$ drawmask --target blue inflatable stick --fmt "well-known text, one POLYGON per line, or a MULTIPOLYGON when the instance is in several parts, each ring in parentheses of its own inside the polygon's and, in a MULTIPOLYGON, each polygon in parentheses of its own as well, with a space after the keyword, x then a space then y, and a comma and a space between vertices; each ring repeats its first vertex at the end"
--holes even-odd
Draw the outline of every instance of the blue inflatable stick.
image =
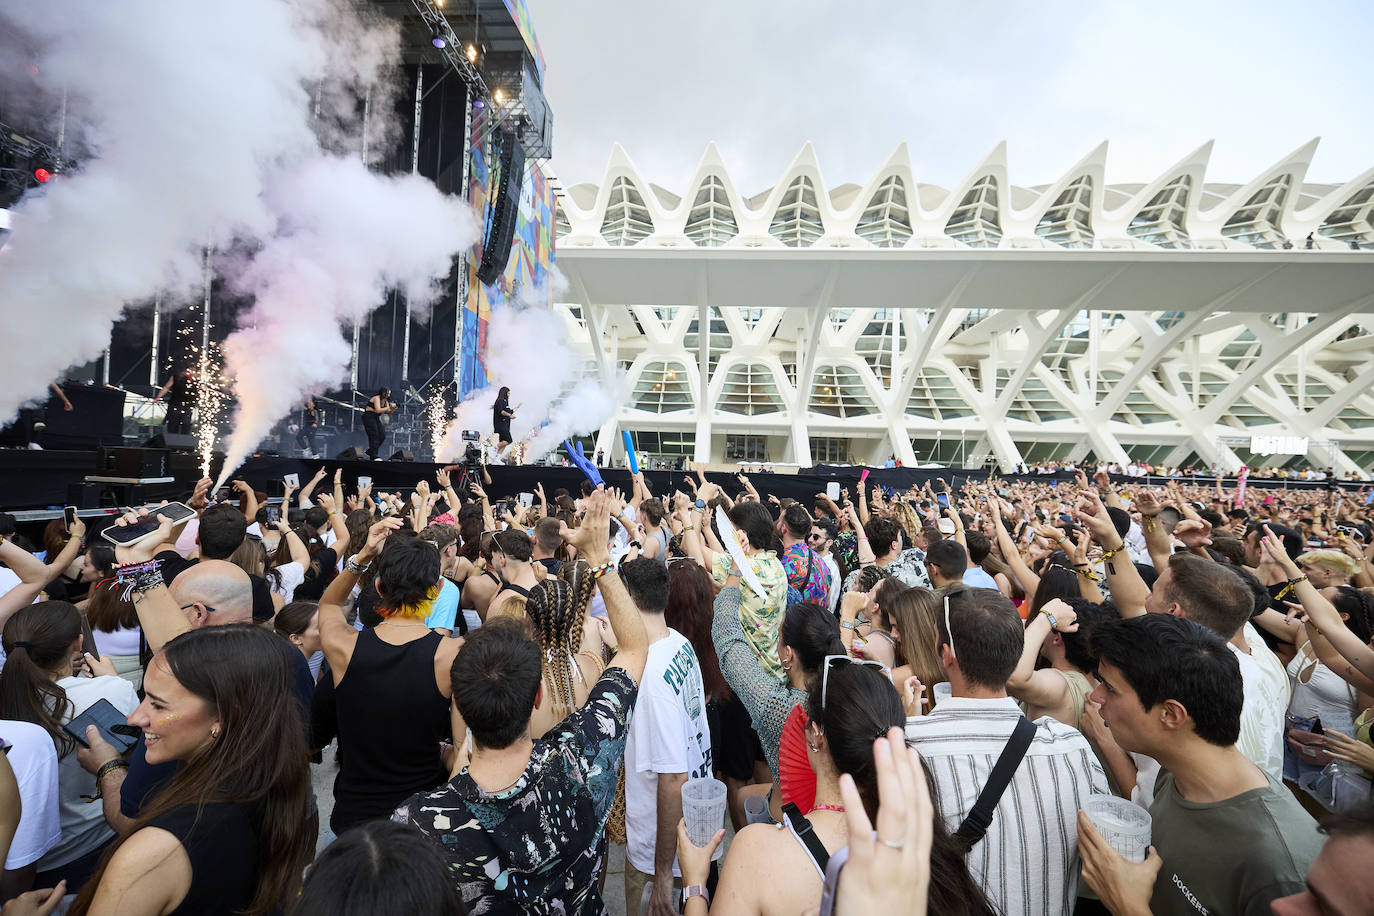
POLYGON ((634 448, 630 431, 624 429, 623 437, 627 455, 630 463, 631 474, 639 474, 639 468, 636 454, 634 448))
POLYGON ((575 444, 565 440, 564 445, 571 460, 596 487, 604 486, 604 482, 597 469, 585 456, 580 442, 575 444))

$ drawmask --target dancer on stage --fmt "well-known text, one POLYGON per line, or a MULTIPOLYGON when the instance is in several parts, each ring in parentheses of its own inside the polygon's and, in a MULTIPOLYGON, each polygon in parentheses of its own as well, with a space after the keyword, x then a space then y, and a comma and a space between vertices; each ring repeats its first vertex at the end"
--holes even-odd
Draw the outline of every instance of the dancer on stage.
POLYGON ((502 451, 512 443, 513 439, 510 429, 510 422, 516 414, 509 404, 510 389, 504 386, 499 389, 493 408, 493 426, 498 439, 497 448, 498 452, 502 451))
POLYGON ((305 453, 305 457, 315 457, 316 453, 315 438, 318 426, 318 413, 313 397, 306 397, 301 409, 301 419, 296 435, 297 444, 305 453))
POLYGON ((363 416, 363 426, 368 438, 367 457, 376 461, 379 457, 379 451, 386 437, 384 422, 389 422, 389 416, 398 409, 397 405, 390 401, 390 388, 382 387, 369 401, 363 416))

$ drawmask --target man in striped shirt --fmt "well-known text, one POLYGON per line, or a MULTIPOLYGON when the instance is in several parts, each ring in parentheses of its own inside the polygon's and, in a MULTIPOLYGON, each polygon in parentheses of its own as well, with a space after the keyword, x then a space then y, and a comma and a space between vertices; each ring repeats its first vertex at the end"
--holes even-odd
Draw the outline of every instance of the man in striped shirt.
MULTIPOLYGON (((1110 793, 1103 770, 1085 738, 1078 731, 1047 717, 1039 718, 1029 748, 998 802, 987 834, 971 848, 967 860, 970 871, 999 912, 1032 916, 1067 916, 1073 911, 1080 884, 1075 817, 1090 795, 1110 793)), ((929 765, 937 795, 937 808, 951 833, 968 817, 1021 716, 1017 703, 1006 694, 1005 683, 1015 669, 1024 644, 1022 623, 1013 605, 997 591, 956 587, 948 597, 939 622, 939 653, 953 693, 928 715, 907 719, 907 739, 929 765)), ((1051 620, 1058 628, 1068 624, 1051 620)))

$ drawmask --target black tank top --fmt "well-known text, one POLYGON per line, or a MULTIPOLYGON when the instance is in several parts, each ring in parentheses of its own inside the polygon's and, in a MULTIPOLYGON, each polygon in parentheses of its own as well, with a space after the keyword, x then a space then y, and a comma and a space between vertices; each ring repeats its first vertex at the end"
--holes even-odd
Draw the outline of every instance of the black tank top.
POLYGON ((396 647, 380 639, 372 629, 362 630, 342 681, 336 686, 336 699, 340 770, 334 785, 335 804, 329 824, 336 835, 363 821, 390 817, 396 807, 416 792, 432 789, 447 779, 440 755, 440 741, 450 736, 449 702, 437 689, 433 662, 443 636, 434 632, 396 647))
POLYGON ((188 916, 204 914, 231 914, 245 910, 252 901, 257 883, 257 838, 249 812, 244 806, 228 803, 216 803, 199 808, 189 805, 174 809, 153 819, 148 825, 168 831, 178 838, 187 855, 192 869, 191 886, 182 902, 171 912, 171 916, 188 916))

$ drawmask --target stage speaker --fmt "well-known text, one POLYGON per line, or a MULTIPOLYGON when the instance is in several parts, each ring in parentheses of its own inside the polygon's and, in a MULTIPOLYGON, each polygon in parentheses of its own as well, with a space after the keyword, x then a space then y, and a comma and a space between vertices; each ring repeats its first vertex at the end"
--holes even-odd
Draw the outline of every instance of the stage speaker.
POLYGON ((480 282, 486 285, 494 284, 504 271, 509 259, 518 213, 518 207, 523 183, 525 159, 522 145, 516 132, 503 130, 500 134, 500 181, 487 233, 483 240, 482 256, 477 275, 480 282))
POLYGON ((199 447, 195 435, 178 433, 167 433, 162 427, 159 431, 143 444, 143 448, 160 449, 172 449, 194 451, 199 447))
POLYGON ((406 449, 396 451, 393 455, 391 455, 389 460, 393 461, 414 462, 414 456, 413 451, 406 449))
POLYGON ((164 449, 128 448, 115 448, 113 452, 113 464, 114 476, 130 478, 160 478, 169 476, 169 453, 164 449))
POLYGON ((366 456, 364 452, 356 446, 351 446, 338 454, 334 460, 363 460, 366 456))

